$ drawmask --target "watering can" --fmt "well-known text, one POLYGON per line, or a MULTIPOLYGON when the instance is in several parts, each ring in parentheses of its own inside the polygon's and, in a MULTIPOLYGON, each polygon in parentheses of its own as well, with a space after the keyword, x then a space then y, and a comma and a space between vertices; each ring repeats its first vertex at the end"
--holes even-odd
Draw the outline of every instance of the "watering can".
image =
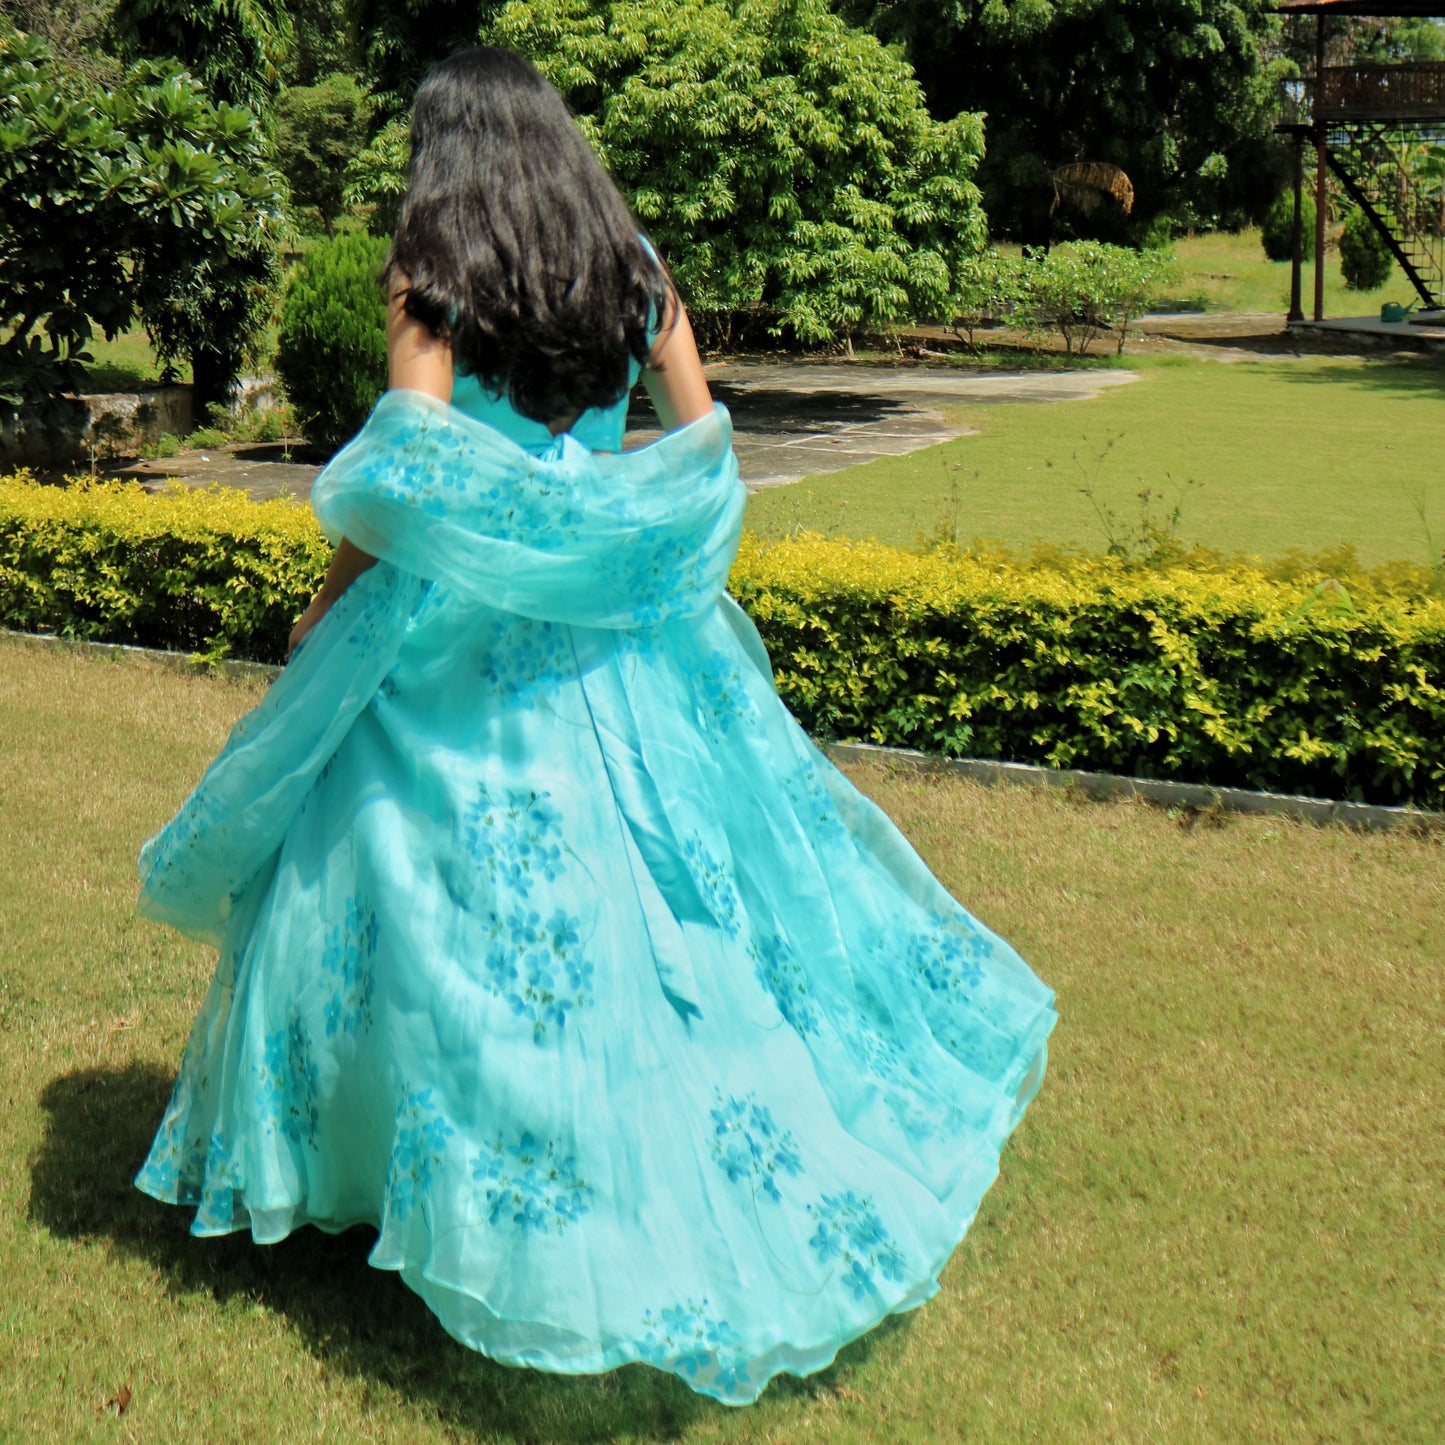
POLYGON ((1415 306, 1416 302, 1412 301, 1407 305, 1403 306, 1394 302, 1387 302, 1382 305, 1380 315, 1381 323, 1398 324, 1405 322, 1408 313, 1415 306))

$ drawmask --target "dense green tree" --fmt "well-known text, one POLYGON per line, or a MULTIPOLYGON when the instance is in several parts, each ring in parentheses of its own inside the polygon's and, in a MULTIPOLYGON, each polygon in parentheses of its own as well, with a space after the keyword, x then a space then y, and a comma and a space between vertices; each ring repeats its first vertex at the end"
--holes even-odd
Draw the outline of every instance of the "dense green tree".
POLYGON ((289 181, 294 205, 315 209, 328 236, 332 236, 334 223, 344 210, 345 169, 366 143, 369 134, 370 106, 368 97, 353 75, 342 72, 326 76, 313 86, 295 86, 282 91, 274 108, 273 139, 277 163, 289 181))
MULTIPOLYGON (((611 0, 514 0, 492 15, 482 38, 527 53, 559 88, 649 232, 667 255, 695 318, 725 335, 739 320, 818 342, 922 316, 952 316, 962 266, 983 245, 985 223, 972 177, 983 145, 979 117, 964 114, 939 124, 928 113, 921 90, 901 59, 870 35, 850 28, 820 0, 611 0)), ((367 158, 375 191, 385 194, 387 171, 372 162, 398 150, 394 126, 367 158)))
POLYGON ((115 85, 96 83, 65 63, 40 39, 0 27, 0 337, 0 389, 8 403, 41 400, 80 388, 93 327, 112 337, 140 317, 164 361, 190 359, 201 404, 220 400, 265 322, 277 274, 276 243, 281 225, 280 178, 271 170, 255 116, 242 108, 212 104, 196 81, 171 64, 141 62, 124 71, 115 85))
POLYGON ((886 39, 903 43, 937 115, 980 110, 987 114, 988 155, 978 177, 995 231, 1039 243, 1073 232, 1140 238, 1162 217, 1195 224, 1268 203, 1282 158, 1270 132, 1280 76, 1288 62, 1268 59, 1263 46, 1278 26, 1269 0, 842 0, 847 13, 886 39), (1082 161, 1119 167, 1132 181, 1132 208, 1100 206, 1088 216, 1069 206, 1054 179, 1061 168, 1082 161))
POLYGON ((286 0, 286 9, 292 25, 293 42, 282 72, 288 84, 311 86, 327 75, 339 72, 359 74, 362 67, 363 49, 359 42, 356 20, 357 5, 354 0, 286 0))
POLYGON ((102 42, 106 34, 113 0, 0 0, 0 19, 20 32, 39 36, 67 64, 93 79, 114 79, 120 69, 113 56, 107 53, 102 42))
POLYGON ((500 6, 500 0, 354 0, 356 29, 364 57, 364 71, 383 113, 393 118, 407 113, 417 86, 431 64, 457 50, 476 43, 483 28, 500 6))
POLYGON ((276 95, 293 41, 292 22, 282 0, 116 0, 110 19, 110 31, 123 54, 132 58, 176 59, 200 81, 212 100, 246 106, 261 115, 276 95))

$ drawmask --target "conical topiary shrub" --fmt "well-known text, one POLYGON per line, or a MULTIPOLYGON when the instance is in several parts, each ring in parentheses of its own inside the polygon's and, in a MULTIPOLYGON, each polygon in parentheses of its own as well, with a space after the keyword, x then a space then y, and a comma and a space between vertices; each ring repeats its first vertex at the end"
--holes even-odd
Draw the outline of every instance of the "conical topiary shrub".
POLYGON ((378 277, 389 242, 363 234, 349 234, 318 244, 306 254, 290 286, 283 307, 278 343, 277 370, 309 441, 321 446, 338 446, 355 435, 387 385, 386 319, 385 302, 378 277))
MULTIPOLYGON (((1294 200, 1292 191, 1286 191, 1276 198, 1265 215, 1261 228, 1261 242, 1267 258, 1274 262, 1291 261, 1293 253, 1294 200)), ((1302 230, 1302 260, 1309 261, 1313 260, 1315 247, 1316 210, 1313 198, 1307 194, 1301 196, 1302 230)))

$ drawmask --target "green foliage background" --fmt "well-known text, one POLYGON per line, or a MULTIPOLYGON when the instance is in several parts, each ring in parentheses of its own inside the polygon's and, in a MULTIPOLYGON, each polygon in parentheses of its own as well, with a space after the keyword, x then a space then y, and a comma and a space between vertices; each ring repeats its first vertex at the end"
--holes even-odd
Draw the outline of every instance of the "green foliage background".
POLYGON ((1360 208, 1353 208, 1347 216, 1339 247, 1341 269, 1347 286, 1352 290, 1371 291, 1383 286, 1392 274, 1394 263, 1392 254, 1365 213, 1360 208))
POLYGON ((387 384, 386 313, 378 276, 388 248, 387 240, 354 233, 312 247, 292 280, 283 305, 276 360, 278 374, 310 440, 324 446, 340 445, 358 431, 387 384))
POLYGON ((218 400, 254 345, 267 318, 277 274, 277 244, 283 234, 282 183, 270 164, 266 141, 249 110, 210 102, 200 85, 173 63, 135 63, 113 85, 85 78, 44 42, 7 28, 0 19, 0 335, 0 389, 10 401, 38 401, 81 386, 85 346, 96 326, 110 338, 140 317, 162 362, 190 359, 201 405, 218 400))
POLYGON ((1282 156, 1271 132, 1281 77, 1292 69, 1273 43, 1280 25, 1269 0, 867 0, 846 0, 844 12, 884 38, 902 44, 939 116, 967 110, 987 112, 988 156, 978 176, 996 234, 1034 245, 1076 234, 1106 240, 1143 239, 1158 217, 1197 226, 1263 209, 1280 184, 1282 156), (1136 200, 1131 216, 1109 208, 1091 218, 1057 209, 1051 171, 1077 160, 1119 165, 1132 179, 1136 200))
MULTIPOLYGON (((695 322, 724 342, 750 327, 817 343, 915 318, 948 318, 958 301, 961 269, 986 241, 985 221, 973 176, 984 147, 981 118, 967 113, 937 123, 904 61, 869 35, 852 29, 821 0, 610 0, 517 0, 487 11, 480 38, 528 54, 562 93, 647 230, 671 264, 695 322)), ((364 158, 370 198, 396 194, 402 121, 398 119, 364 158)), ((381 90, 415 70, 422 56, 388 50, 376 79, 381 90)), ((412 6, 414 25, 430 22, 432 7, 412 6)))
MULTIPOLYGON (((1445 806, 1445 601, 1355 578, 1348 588, 1306 568, 1276 579, 1249 565, 1175 561, 1148 568, 1110 557, 1058 558, 1051 564, 941 549, 925 554, 804 537, 769 545, 746 537, 729 585, 768 645, 781 695, 814 735, 964 755, 1381 802, 1445 806)), ((280 662, 293 619, 318 585, 330 553, 310 512, 287 503, 254 504, 235 491, 175 491, 154 499, 134 484, 40 487, 22 477, 0 480, 0 626, 280 662)))

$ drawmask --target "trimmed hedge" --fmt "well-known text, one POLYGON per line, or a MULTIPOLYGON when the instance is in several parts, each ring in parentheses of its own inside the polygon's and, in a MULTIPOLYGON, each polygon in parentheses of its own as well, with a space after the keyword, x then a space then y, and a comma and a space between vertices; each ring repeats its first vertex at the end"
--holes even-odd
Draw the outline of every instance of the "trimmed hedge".
POLYGON ((1445 804, 1445 602, 1357 588, 1357 595, 1315 573, 1294 581, 1274 580, 1247 564, 1136 569, 1115 558, 1059 557, 1051 565, 941 551, 923 554, 804 537, 772 546, 747 540, 732 574, 731 590, 755 622, 770 653, 781 693, 803 726, 814 734, 941 753, 1386 803, 1445 804))
POLYGON ((152 497, 137 483, 83 482, 64 488, 37 485, 24 474, 0 479, 0 626, 198 653, 214 658, 236 655, 270 663, 284 662, 291 627, 319 585, 332 552, 309 509, 284 500, 257 503, 236 489, 191 490, 177 486, 152 497))
MULTIPOLYGON (((1202 558, 1144 569, 1113 558, 1009 559, 939 550, 923 553, 804 537, 776 544, 745 538, 730 584, 770 650, 781 694, 813 734, 945 753, 1426 807, 1445 806, 1445 602, 1353 578, 1349 589, 1304 566, 1279 579, 1243 563, 1221 565, 1202 558)), ((254 503, 238 492, 173 490, 153 498, 136 484, 96 483, 51 489, 21 477, 0 479, 0 626, 280 662, 291 625, 319 583, 330 552, 309 510, 286 502, 254 503)))

